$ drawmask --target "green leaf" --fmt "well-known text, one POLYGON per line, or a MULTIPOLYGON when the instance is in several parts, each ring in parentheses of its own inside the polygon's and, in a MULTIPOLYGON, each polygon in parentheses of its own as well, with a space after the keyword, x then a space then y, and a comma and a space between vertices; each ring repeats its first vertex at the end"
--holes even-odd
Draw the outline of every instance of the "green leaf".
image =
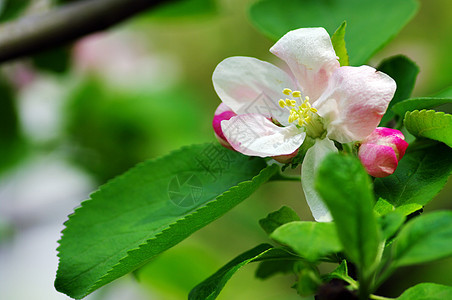
POLYGON ((333 272, 326 274, 322 276, 324 280, 325 281, 329 281, 333 279, 339 279, 349 281, 350 277, 348 275, 348 269, 346 260, 343 260, 341 263, 333 272))
POLYGON ((341 154, 330 154, 323 161, 318 170, 316 181, 316 186, 317 190, 329 209, 331 213, 337 228, 339 238, 348 257, 357 265, 360 270, 368 270, 374 265, 378 252, 380 242, 380 238, 376 219, 373 212, 374 202, 370 179, 368 175, 357 158, 341 154))
POLYGON ((442 189, 452 171, 452 149, 441 143, 432 142, 428 143, 422 141, 418 141, 409 145, 405 155, 400 161, 395 173, 385 178, 376 178, 374 182, 374 188, 377 196, 385 199, 397 208, 409 204, 425 205, 442 189))
POLYGON ((377 69, 385 73, 391 77, 396 81, 397 87, 396 91, 393 98, 390 103, 387 110, 380 123, 383 125, 392 119, 395 115, 391 108, 398 103, 403 100, 409 98, 411 94, 415 84, 416 78, 419 72, 419 67, 412 61, 408 58, 402 55, 398 55, 389 58, 383 61, 377 69))
POLYGON ((383 238, 384 239, 386 240, 392 237, 403 224, 404 224, 406 217, 404 214, 396 211, 394 211, 387 214, 386 214, 378 219, 380 226, 383 238))
POLYGON ((414 0, 386 0, 372 1, 350 0, 286 0, 282 6, 280 0, 263 0, 252 5, 249 12, 252 23, 262 32, 273 40, 277 40, 290 30, 305 27, 324 27, 331 35, 345 19, 347 23, 347 34, 345 38, 351 65, 363 65, 376 52, 386 44, 404 27, 417 11, 418 2, 414 0))
POLYGON ((397 267, 427 262, 447 257, 452 255, 452 212, 448 211, 440 211, 421 215, 408 222, 402 229, 393 243, 393 264, 397 267))
POLYGON ((249 263, 257 261, 286 259, 292 257, 293 257, 284 250, 277 248, 272 248, 272 246, 267 244, 262 244, 238 256, 224 266, 214 274, 198 285, 194 288, 193 288, 188 297, 189 300, 211 300, 216 299, 219 294, 229 279, 242 267, 249 263))
POLYGON ((424 97, 418 98, 413 98, 402 101, 396 104, 392 107, 392 111, 401 116, 404 116, 406 112, 415 110, 430 109, 445 104, 452 103, 452 98, 446 98, 424 97))
POLYGON ((341 251, 342 247, 338 237, 333 223, 328 223, 308 222, 296 221, 294 222, 288 223, 278 228, 271 234, 271 238, 280 243, 288 246, 291 248, 303 258, 310 262, 316 262, 321 258, 334 253, 341 251))
POLYGON ((391 212, 397 212, 402 214, 406 216, 410 214, 423 208, 423 206, 419 204, 415 203, 411 203, 403 205, 396 207, 384 199, 383 198, 379 198, 374 207, 374 213, 375 211, 378 216, 383 216, 391 212))
POLYGON ((321 277, 317 268, 309 264, 301 262, 296 265, 297 271, 296 269, 298 280, 294 287, 299 295, 305 297, 313 295, 317 292, 319 287, 322 282, 321 277))
POLYGON ((451 98, 452 96, 452 86, 449 87, 444 89, 434 95, 434 97, 443 98, 451 98))
POLYGON ((351 277, 348 274, 347 260, 343 260, 341 263, 333 272, 323 275, 322 278, 324 282, 328 282, 332 280, 333 279, 339 279, 344 281, 348 283, 352 289, 358 289, 358 285, 356 281, 351 277))
POLYGON ((148 262, 151 258, 175 245, 193 233, 219 217, 245 199, 278 171, 277 165, 267 166, 263 159, 247 157, 214 144, 204 144, 186 147, 161 158, 142 163, 103 186, 86 201, 68 218, 58 250, 60 259, 55 285, 57 290, 75 298, 81 298, 102 286, 134 270, 148 262))
POLYGON ((417 111, 407 112, 405 116, 404 123, 407 130, 412 134, 418 137, 423 137, 431 139, 442 142, 446 144, 450 147, 452 147, 452 115, 441 112, 436 112, 432 110, 425 110, 417 111))
POLYGON ((400 300, 439 300, 452 299, 452 287, 438 284, 430 283, 420 283, 408 289, 400 296, 395 299, 400 300))
POLYGON ((339 58, 339 62, 341 66, 348 66, 349 64, 349 58, 346 47, 345 38, 346 21, 344 21, 341 25, 334 33, 331 38, 332 44, 336 54, 339 58))
POLYGON ((270 213, 266 218, 259 220, 259 224, 264 230, 268 234, 270 234, 276 229, 282 225, 294 221, 299 221, 300 219, 295 211, 290 208, 286 206, 283 206, 277 211, 270 213))
POLYGON ((0 2, 0 22, 6 22, 18 17, 30 4, 30 0, 4 0, 0 2))
POLYGON ((267 261, 261 261, 254 275, 258 278, 262 279, 266 279, 270 277, 279 273, 283 273, 284 274, 288 273, 293 272, 295 260, 280 260, 274 261, 271 260, 267 261))

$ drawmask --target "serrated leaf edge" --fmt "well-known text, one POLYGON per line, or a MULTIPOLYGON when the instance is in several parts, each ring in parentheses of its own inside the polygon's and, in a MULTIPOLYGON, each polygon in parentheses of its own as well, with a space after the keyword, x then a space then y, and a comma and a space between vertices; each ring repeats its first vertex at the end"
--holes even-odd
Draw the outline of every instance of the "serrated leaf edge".
MULTIPOLYGON (((231 193, 245 185, 252 183, 259 179, 265 171, 273 169, 274 174, 278 168, 276 164, 266 167, 250 180, 244 181, 226 191, 204 205, 196 209, 175 222, 170 224, 154 237, 147 240, 136 248, 128 250, 126 256, 120 259, 118 263, 111 267, 109 271, 95 282, 88 291, 79 298, 73 298, 78 299, 84 298, 98 288, 116 279, 116 278, 103 282, 105 278, 109 276, 118 266, 122 265, 124 260, 131 256, 131 253, 137 252, 152 241, 164 234, 178 224, 190 218, 197 214, 201 211, 209 207, 231 193)), ((164 156, 147 160, 138 164, 122 174, 110 180, 90 195, 90 198, 82 202, 80 206, 75 209, 73 213, 68 216, 69 217, 67 221, 62 224, 66 227, 61 232, 62 236, 58 241, 59 245, 56 250, 58 251, 57 255, 61 260, 61 248, 65 245, 63 240, 65 232, 73 221, 79 211, 91 204, 97 194, 111 185, 122 180, 129 172, 136 171, 153 162, 161 160, 181 152, 184 152, 185 150, 194 146, 208 145, 213 143, 205 143, 203 144, 196 144, 182 147, 171 152, 164 156)), ((57 269, 56 278, 58 278, 60 273, 60 268, 57 269)), ((218 215, 213 221, 220 217, 222 215, 218 215)), ((271 174, 267 177, 270 178, 271 174)), ((152 258, 151 256, 148 260, 152 258)))
MULTIPOLYGON (((118 263, 112 267, 110 271, 109 271, 96 282, 86 295, 92 292, 101 286, 114 280, 114 279, 108 281, 97 286, 99 284, 107 277, 118 267, 122 264, 122 262, 132 255, 132 253, 138 252, 144 247, 148 245, 151 241, 156 240, 161 236, 166 234, 166 232, 171 230, 175 226, 182 223, 188 219, 194 218, 194 216, 198 214, 202 211, 213 205, 226 196, 231 193, 245 185, 255 182, 255 179, 261 175, 265 170, 268 170, 268 167, 266 167, 250 180, 244 181, 235 186, 232 187, 228 190, 220 195, 216 198, 210 201, 204 205, 200 207, 191 213, 176 221, 170 224, 164 229, 154 237, 139 245, 137 248, 127 251, 127 255, 121 259, 120 259, 118 263)), ((141 264, 142 265, 146 264, 153 256, 146 261, 141 264)), ((222 216, 220 215, 211 221, 211 222, 222 216)), ((173 245, 168 248, 169 250, 173 245)), ((275 170, 278 168, 274 168, 275 170)), ((182 240, 186 238, 184 237, 182 240)))
MULTIPOLYGON (((444 112, 438 112, 434 110, 430 110, 424 109, 422 110, 416 110, 408 112, 406 112, 403 123, 404 121, 405 126, 409 132, 416 136, 420 136, 422 137, 429 138, 422 135, 422 131, 420 131, 415 134, 409 130, 409 129, 406 125, 407 120, 417 115, 422 115, 420 114, 427 115, 431 115, 440 116, 446 119, 450 119, 449 120, 452 124, 452 115, 444 112)), ((445 142, 440 140, 436 141, 442 142, 449 146, 450 147, 452 147, 452 146, 445 142)), ((428 129, 431 130, 432 128, 428 129)))

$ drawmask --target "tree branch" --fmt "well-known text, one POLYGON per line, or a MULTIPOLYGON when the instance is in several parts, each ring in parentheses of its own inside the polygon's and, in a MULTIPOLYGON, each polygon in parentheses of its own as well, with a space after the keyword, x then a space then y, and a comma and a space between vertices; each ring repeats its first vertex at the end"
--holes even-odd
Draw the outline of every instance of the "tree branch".
POLYGON ((105 29, 122 21, 140 12, 158 5, 164 2, 170 2, 166 0, 84 0, 82 1, 74 2, 45 13, 38 15, 26 17, 13 22, 0 25, 0 62, 1 62, 29 55, 57 46, 63 45, 71 41, 93 32, 105 29))

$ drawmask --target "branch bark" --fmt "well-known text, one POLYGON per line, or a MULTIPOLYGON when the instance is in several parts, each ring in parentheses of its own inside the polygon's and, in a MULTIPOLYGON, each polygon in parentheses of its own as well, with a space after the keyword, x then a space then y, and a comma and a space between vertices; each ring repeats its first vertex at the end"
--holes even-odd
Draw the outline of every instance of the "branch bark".
POLYGON ((170 2, 166 0, 84 0, 65 5, 43 14, 34 16, 26 17, 10 23, 6 23, 0 26, 0 62, 3 62, 36 53, 53 47, 62 45, 88 34, 105 29, 122 21, 140 12, 158 5, 164 2, 170 2))

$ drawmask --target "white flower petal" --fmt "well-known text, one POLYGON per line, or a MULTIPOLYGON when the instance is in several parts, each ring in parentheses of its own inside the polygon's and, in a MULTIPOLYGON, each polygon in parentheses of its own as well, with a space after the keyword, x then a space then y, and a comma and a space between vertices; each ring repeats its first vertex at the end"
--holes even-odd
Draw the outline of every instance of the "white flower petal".
POLYGON ((231 146, 237 151, 243 154, 251 156, 267 157, 291 154, 301 146, 305 137, 305 133, 300 129, 295 126, 279 127, 260 114, 243 114, 221 122, 221 126, 224 134, 231 146))
POLYGON ((388 106, 396 90, 396 83, 391 77, 368 66, 361 66, 359 67, 339 67, 332 75, 327 89, 314 105, 318 110, 318 114, 324 118, 329 138, 337 141, 343 143, 362 140, 372 133, 378 125, 388 106))
POLYGON ((328 80, 334 70, 340 66, 329 36, 324 28, 303 28, 291 31, 284 35, 269 51, 274 54, 286 62, 295 76, 299 85, 302 87, 304 96, 309 96, 312 101, 315 101, 327 87, 328 80))
POLYGON ((332 141, 327 138, 320 140, 316 140, 315 145, 308 149, 308 150, 302 164, 302 169, 301 176, 304 194, 313 216, 316 221, 321 222, 328 222, 332 220, 332 218, 328 209, 316 191, 314 182, 317 170, 324 157, 328 154, 334 152, 338 152, 332 141))
POLYGON ((296 85, 291 77, 285 72, 272 64, 250 57, 230 57, 219 63, 213 74, 213 83, 215 90, 222 101, 228 106, 237 114, 257 113, 268 117, 272 117, 282 124, 288 125, 287 119, 289 115, 288 110, 280 107, 278 103, 279 99, 285 96, 282 92, 284 88, 296 89, 296 85))

